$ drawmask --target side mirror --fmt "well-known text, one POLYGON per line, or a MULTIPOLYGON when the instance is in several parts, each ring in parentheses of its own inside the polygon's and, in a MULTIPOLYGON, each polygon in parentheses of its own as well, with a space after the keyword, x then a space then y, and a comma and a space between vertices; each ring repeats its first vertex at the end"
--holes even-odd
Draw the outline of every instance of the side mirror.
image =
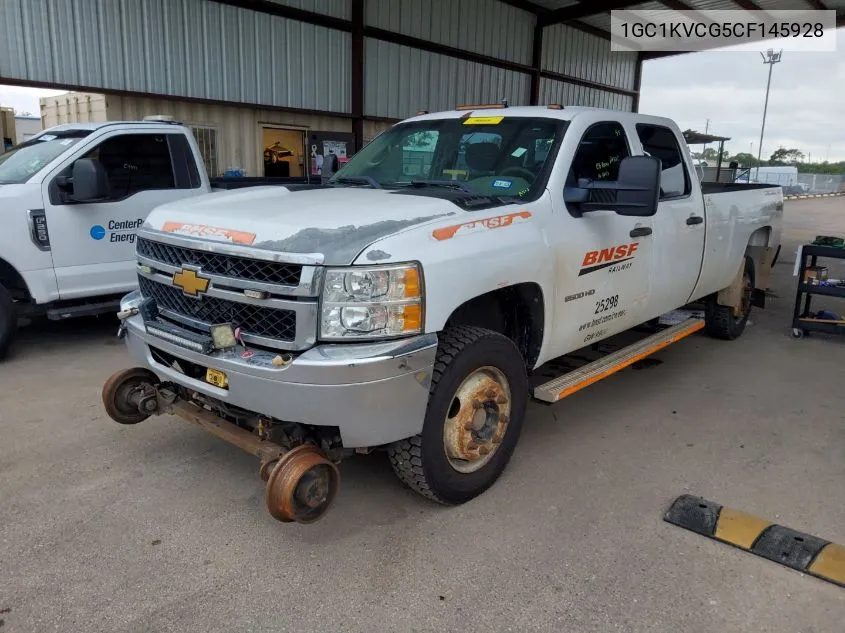
POLYGON ((72 169, 72 180, 73 192, 70 198, 73 202, 95 202, 108 198, 108 180, 105 170, 100 162, 94 159, 83 158, 76 161, 72 169))
POLYGON ((600 210, 611 210, 622 216, 646 217, 656 214, 660 190, 661 161, 657 157, 647 156, 631 156, 623 159, 620 164, 618 179, 614 181, 599 181, 579 180, 577 187, 565 187, 564 192, 564 202, 573 204, 581 213, 600 210))

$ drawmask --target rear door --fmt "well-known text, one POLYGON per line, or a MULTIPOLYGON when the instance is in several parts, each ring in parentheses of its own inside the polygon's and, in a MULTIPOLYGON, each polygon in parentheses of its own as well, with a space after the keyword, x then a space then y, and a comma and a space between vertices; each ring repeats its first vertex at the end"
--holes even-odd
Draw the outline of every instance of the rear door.
POLYGON ((84 148, 45 182, 44 198, 59 292, 62 299, 121 293, 135 286, 135 235, 151 210, 166 202, 197 194, 201 181, 189 144, 184 134, 153 129, 149 131, 137 129, 130 132, 116 130, 97 139, 96 145, 84 148), (109 197, 101 202, 76 204, 59 187, 60 178, 69 176, 74 162, 80 158, 92 158, 100 161, 108 175, 109 197))
MULTIPOLYGON (((552 196, 560 229, 556 246, 558 290, 555 324, 559 345, 566 350, 574 350, 638 324, 644 301, 648 295, 652 251, 651 218, 622 217, 609 209, 579 213, 577 207, 564 203, 562 191, 555 191, 552 196)), ((585 178, 593 181, 617 181, 621 160, 631 154, 632 143, 623 125, 616 121, 601 121, 585 125, 576 119, 566 134, 579 139, 566 180, 567 186, 575 186, 579 179, 585 178)))
POLYGON ((644 320, 655 317, 682 306, 687 303, 696 285, 701 269, 704 252, 705 228, 705 215, 704 202, 699 190, 693 187, 693 177, 689 172, 688 163, 682 150, 683 142, 670 127, 654 124, 638 123, 635 128, 644 153, 659 158, 662 164, 660 183, 660 199, 657 212, 654 218, 654 236, 653 275, 647 313, 644 320))

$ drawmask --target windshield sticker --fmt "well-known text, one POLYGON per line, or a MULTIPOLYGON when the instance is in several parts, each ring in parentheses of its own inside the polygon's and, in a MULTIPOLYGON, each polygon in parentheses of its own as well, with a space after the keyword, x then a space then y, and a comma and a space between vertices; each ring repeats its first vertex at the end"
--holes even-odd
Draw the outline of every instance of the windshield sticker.
POLYGON ((50 134, 46 134, 39 137, 38 138, 39 141, 51 141, 57 139, 56 135, 50 134))
POLYGON ((628 269, 633 265, 632 261, 638 248, 638 242, 598 250, 588 251, 584 256, 579 274, 581 276, 606 268, 610 267, 610 272, 612 273, 628 269))
POLYGON ((496 125, 500 123, 504 118, 504 116, 481 116, 477 117, 470 117, 464 120, 464 125, 496 125))
POLYGON ((60 145, 65 146, 69 145, 73 143, 75 139, 69 138, 68 139, 64 139, 59 142, 60 145))
POLYGON ((142 218, 135 220, 109 220, 105 226, 97 224, 90 227, 89 231, 89 235, 93 240, 98 241, 105 240, 112 243, 127 243, 134 244, 136 239, 136 230, 141 227, 144 221, 142 218))
POLYGON ((458 234, 466 234, 484 230, 500 228, 510 226, 515 222, 519 222, 527 220, 531 217, 531 213, 526 211, 508 214, 436 229, 432 232, 432 236, 439 241, 450 240, 458 234))
POLYGON ((179 222, 166 221, 161 230, 165 232, 218 241, 223 241, 237 244, 248 245, 252 245, 256 238, 256 234, 252 233, 204 225, 179 222))
POLYGON ((495 188, 505 188, 507 189, 511 187, 512 181, 508 180, 498 179, 491 184, 495 188))
POLYGON ((522 157, 527 151, 527 148, 521 147, 520 147, 516 149, 511 153, 511 156, 518 158, 522 157))

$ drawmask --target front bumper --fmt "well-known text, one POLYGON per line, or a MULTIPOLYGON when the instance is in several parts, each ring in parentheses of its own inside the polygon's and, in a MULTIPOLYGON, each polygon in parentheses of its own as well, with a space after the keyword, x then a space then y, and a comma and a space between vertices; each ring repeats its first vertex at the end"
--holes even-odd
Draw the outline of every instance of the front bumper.
POLYGON ((253 355, 243 354, 243 349, 222 351, 207 355, 195 352, 148 334, 141 316, 135 315, 125 320, 128 349, 137 362, 156 373, 162 380, 172 382, 225 403, 281 420, 321 426, 338 426, 344 448, 379 446, 421 433, 426 408, 437 345, 436 334, 428 334, 392 342, 319 345, 297 356, 287 366, 279 367, 271 363, 276 354, 252 349, 253 355), (228 389, 219 388, 189 376, 155 359, 151 347, 183 361, 225 372, 228 378, 228 389))

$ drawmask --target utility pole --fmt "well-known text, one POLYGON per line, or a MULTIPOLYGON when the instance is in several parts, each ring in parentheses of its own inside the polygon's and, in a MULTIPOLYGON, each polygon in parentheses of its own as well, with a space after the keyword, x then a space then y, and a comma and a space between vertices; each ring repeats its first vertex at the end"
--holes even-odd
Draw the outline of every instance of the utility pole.
POLYGON ((773 66, 782 60, 782 50, 775 53, 773 49, 769 49, 764 55, 761 51, 761 57, 763 58, 763 62, 769 66, 768 77, 765 99, 759 146, 758 149, 758 170, 757 174, 759 175, 759 165, 761 161, 762 148, 770 89, 773 66))

